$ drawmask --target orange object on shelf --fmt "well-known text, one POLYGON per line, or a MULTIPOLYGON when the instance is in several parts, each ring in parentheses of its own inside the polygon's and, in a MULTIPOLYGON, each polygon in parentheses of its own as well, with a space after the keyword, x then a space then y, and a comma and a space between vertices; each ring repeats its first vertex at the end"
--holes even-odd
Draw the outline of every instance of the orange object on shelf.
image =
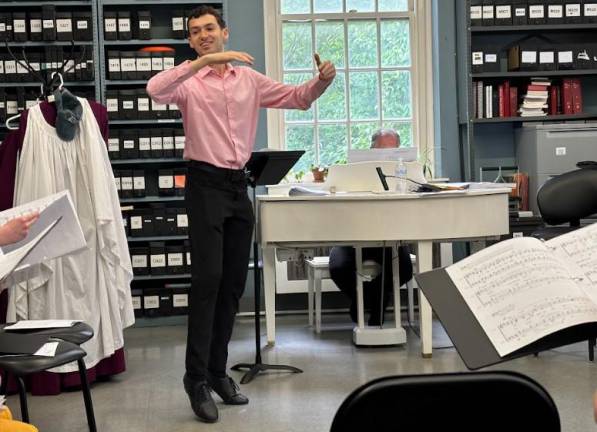
POLYGON ((175 52, 175 49, 170 47, 164 46, 150 46, 139 49, 139 51, 144 52, 175 52))

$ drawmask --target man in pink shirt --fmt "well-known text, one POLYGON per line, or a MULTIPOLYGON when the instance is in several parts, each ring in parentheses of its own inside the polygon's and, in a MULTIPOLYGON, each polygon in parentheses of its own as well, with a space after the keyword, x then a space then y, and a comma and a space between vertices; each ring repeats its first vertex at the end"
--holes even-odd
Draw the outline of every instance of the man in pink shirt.
POLYGON ((307 109, 322 94, 335 77, 335 67, 328 61, 321 62, 315 54, 319 73, 317 77, 299 86, 291 86, 274 81, 249 67, 232 66, 230 62, 237 61, 252 66, 254 58, 245 52, 223 51, 229 34, 222 16, 214 8, 203 6, 192 11, 188 19, 189 44, 198 54, 197 59, 185 62, 152 78, 147 85, 148 94, 158 103, 176 103, 182 114, 186 138, 184 158, 189 160, 185 195, 192 251, 192 287, 190 296, 185 377, 183 382, 195 414, 205 422, 217 422, 218 411, 210 393, 211 388, 228 404, 238 405, 248 403, 248 399, 238 392, 238 386, 226 373, 228 347, 240 298, 244 290, 247 275, 254 218, 250 201, 247 194, 244 167, 253 151, 259 108, 282 108, 307 109))

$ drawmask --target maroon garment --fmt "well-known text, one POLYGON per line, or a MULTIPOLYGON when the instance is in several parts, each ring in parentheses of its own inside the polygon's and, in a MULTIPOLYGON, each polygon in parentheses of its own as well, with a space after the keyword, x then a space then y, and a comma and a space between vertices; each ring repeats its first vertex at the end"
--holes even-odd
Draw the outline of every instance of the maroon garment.
MULTIPOLYGON (((17 154, 22 148, 27 125, 28 111, 22 113, 20 118, 19 129, 9 133, 0 147, 0 211, 13 207, 13 200, 17 159, 17 154)), ((59 394, 63 390, 79 387, 80 383, 78 372, 59 374, 47 372, 32 375, 27 378, 27 386, 33 395, 52 395, 59 394)), ((124 352, 124 348, 120 348, 110 357, 102 360, 94 367, 87 370, 87 375, 90 383, 123 372, 126 368, 124 352)), ((101 133, 106 143, 108 139, 108 119, 106 107, 96 102, 89 101, 92 110, 100 128, 101 133)), ((44 117, 49 124, 55 126, 56 108, 54 103, 42 102, 40 106, 44 117)), ((4 323, 6 319, 7 306, 8 300, 7 289, 0 296, 0 322, 4 323)), ((16 387, 13 381, 9 380, 9 392, 16 392, 16 387)))

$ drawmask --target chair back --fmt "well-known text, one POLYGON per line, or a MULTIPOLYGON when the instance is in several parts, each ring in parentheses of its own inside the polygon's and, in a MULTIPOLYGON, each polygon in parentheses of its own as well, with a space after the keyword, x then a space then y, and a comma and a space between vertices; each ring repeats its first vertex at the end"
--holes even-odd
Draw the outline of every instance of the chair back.
POLYGON ((384 377, 368 383, 355 390, 342 404, 336 414, 330 432, 363 431, 387 432, 406 431, 497 431, 527 431, 560 432, 559 414, 553 400, 542 386, 526 376, 512 372, 476 372, 472 373, 459 373, 384 377))
POLYGON ((541 215, 545 222, 551 225, 556 225, 567 223, 578 226, 580 219, 587 217, 593 214, 597 213, 597 169, 590 169, 579 169, 562 174, 547 181, 539 190, 537 194, 537 202, 541 215))

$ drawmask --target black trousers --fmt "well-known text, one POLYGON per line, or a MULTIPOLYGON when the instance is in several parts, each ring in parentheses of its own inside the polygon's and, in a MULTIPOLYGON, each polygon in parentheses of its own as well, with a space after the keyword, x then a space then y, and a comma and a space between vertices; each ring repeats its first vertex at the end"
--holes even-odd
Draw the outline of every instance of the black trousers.
MULTIPOLYGON (((383 261, 385 251, 385 267, 384 286, 382 291, 382 278, 381 274, 371 281, 363 283, 364 307, 370 310, 368 325, 373 326, 383 323, 385 309, 391 300, 393 289, 392 248, 382 248, 363 248, 363 260, 373 260, 381 265, 383 261)), ((331 278, 341 291, 345 293, 351 301, 350 312, 352 320, 357 322, 356 301, 356 260, 354 247, 342 246, 332 248, 330 254, 329 269, 331 278)), ((412 278, 413 272, 409 249, 401 245, 398 250, 400 286, 412 278)))
POLYGON ((225 377, 229 342, 231 337, 235 318, 244 289, 247 275, 254 221, 252 206, 247 194, 247 184, 243 171, 219 168, 206 163, 189 161, 185 196, 189 225, 192 258, 191 262, 192 284, 189 301, 188 331, 186 357, 186 371, 189 376, 197 380, 206 379, 207 373, 221 377, 225 377))

